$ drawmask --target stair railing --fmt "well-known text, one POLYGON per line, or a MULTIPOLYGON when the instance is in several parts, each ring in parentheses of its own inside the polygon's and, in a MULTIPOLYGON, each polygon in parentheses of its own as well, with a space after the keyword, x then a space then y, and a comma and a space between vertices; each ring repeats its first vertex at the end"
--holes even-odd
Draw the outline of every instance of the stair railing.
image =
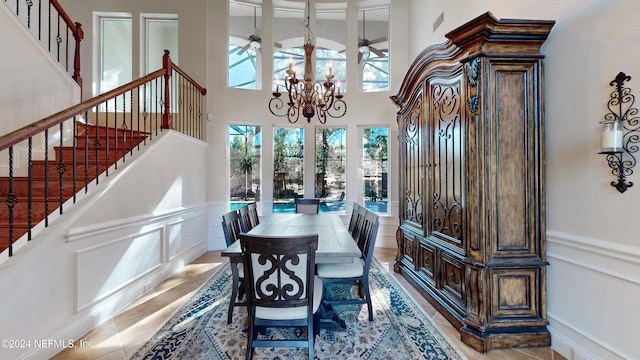
POLYGON ((4 0, 4 2, 51 54, 64 68, 81 87, 82 85, 81 71, 80 64, 80 43, 84 36, 83 30, 79 22, 73 22, 69 16, 57 0, 46 0, 43 6, 43 0, 4 0))
POLYGON ((139 79, 71 107, 0 137, 0 197, 7 207, 0 207, 0 252, 8 248, 8 256, 12 256, 17 239, 22 245, 31 239, 34 226, 38 224, 49 225, 49 217, 56 206, 60 215, 64 210, 63 205, 69 201, 76 202, 76 194, 80 191, 88 192, 90 184, 98 184, 101 178, 109 175, 130 156, 164 130, 172 129, 201 140, 205 140, 204 99, 207 91, 170 60, 169 51, 165 50, 162 68, 139 79))

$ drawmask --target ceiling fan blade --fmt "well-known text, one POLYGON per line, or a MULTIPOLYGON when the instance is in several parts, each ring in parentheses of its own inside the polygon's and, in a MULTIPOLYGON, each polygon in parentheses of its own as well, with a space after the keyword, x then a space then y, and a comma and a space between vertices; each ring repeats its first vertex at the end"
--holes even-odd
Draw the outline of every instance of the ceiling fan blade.
POLYGON ((372 39, 374 40, 369 40, 369 43, 370 45, 379 43, 383 42, 388 41, 388 38, 386 37, 379 37, 381 38, 372 39))
POLYGON ((247 44, 236 53, 237 55, 241 55, 245 52, 250 48, 250 44, 247 44))
POLYGON ((380 51, 380 50, 370 46, 369 48, 371 52, 372 52, 379 57, 383 58, 384 57, 386 56, 384 52, 380 51))
POLYGON ((282 44, 278 42, 274 42, 274 48, 282 48, 282 44))

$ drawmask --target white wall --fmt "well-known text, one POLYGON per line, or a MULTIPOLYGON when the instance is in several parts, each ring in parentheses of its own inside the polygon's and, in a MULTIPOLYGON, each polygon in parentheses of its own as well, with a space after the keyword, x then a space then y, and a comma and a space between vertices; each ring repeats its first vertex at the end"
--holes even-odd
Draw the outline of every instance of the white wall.
POLYGON ((0 292, 6 296, 0 314, 4 326, 0 327, 0 339, 37 339, 63 341, 60 345, 39 346, 34 343, 24 348, 0 347, 0 359, 48 358, 62 350, 62 346, 80 337, 204 252, 207 246, 206 231, 208 212, 205 196, 206 172, 203 167, 207 154, 207 144, 175 132, 165 132, 153 140, 147 148, 131 157, 107 178, 101 178, 98 186, 92 185, 89 196, 81 196, 75 206, 66 205, 64 216, 51 219, 50 226, 35 235, 32 241, 18 250, 15 255, 0 265, 0 292))
MULTIPOLYGON (((599 122, 606 112, 606 103, 613 88, 608 85, 621 70, 633 77, 627 84, 635 95, 640 94, 640 52, 634 45, 640 40, 640 26, 631 14, 640 14, 640 3, 626 0, 525 0, 519 1, 499 0, 453 2, 411 0, 411 50, 413 55, 434 42, 441 42, 445 33, 488 10, 499 18, 514 18, 556 20, 556 24, 541 51, 545 56, 545 81, 547 176, 547 257, 550 263, 547 276, 548 312, 553 348, 570 359, 623 359, 640 358, 640 344, 634 337, 640 330, 640 310, 635 303, 640 293, 640 249, 633 218, 640 202, 640 190, 633 187, 621 194, 609 184, 614 179, 604 157, 599 154, 599 122), (444 10, 446 20, 436 33, 431 33, 431 22, 444 10), (426 19, 427 27, 423 26, 419 19, 426 19)), ((638 182, 637 174, 628 180, 638 182)))
POLYGON ((5 134, 64 109, 78 102, 80 98, 80 88, 71 78, 62 67, 42 46, 36 38, 20 21, 5 2, 0 2, 0 47, 5 50, 0 59, 0 66, 3 70, 3 79, 0 88, 0 134, 5 134))
POLYGON ((409 55, 412 60, 426 47, 435 44, 439 44, 446 41, 445 34, 466 22, 487 11, 487 0, 454 1, 446 0, 432 0, 428 1, 410 0, 409 24, 410 28, 409 35, 409 55), (442 23, 434 30, 434 23, 442 13, 443 19, 442 23))

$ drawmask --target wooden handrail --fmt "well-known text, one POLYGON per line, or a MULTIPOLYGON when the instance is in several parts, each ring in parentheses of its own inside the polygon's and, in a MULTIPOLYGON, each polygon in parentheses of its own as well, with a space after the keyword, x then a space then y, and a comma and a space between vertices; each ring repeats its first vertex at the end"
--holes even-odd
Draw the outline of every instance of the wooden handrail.
POLYGON ((74 23, 66 12, 62 7, 57 0, 49 0, 51 5, 56 9, 63 19, 67 25, 72 31, 74 33, 74 37, 78 35, 81 40, 83 38, 83 34, 81 29, 79 23, 76 22, 74 23))
POLYGON ((163 68, 124 85, 73 106, 26 126, 0 137, 0 151, 4 150, 42 132, 71 118, 91 109, 96 106, 136 88, 147 82, 163 76, 165 72, 163 68))
POLYGON ((207 91, 206 89, 201 86, 187 74, 180 68, 172 62, 172 68, 191 83, 200 91, 202 95, 206 95, 207 91))
POLYGON ((171 75, 171 69, 174 69, 200 91, 202 95, 206 95, 206 90, 182 70, 172 63, 169 55, 169 51, 165 50, 163 57, 163 68, 155 71, 143 77, 92 98, 16 130, 0 137, 0 151, 4 150, 40 133, 73 117, 81 114, 107 101, 139 87, 144 84, 158 78, 165 77, 165 107, 163 117, 163 129, 171 129, 171 117, 170 102, 169 79, 171 75))
POLYGON ((81 87, 82 85, 82 81, 80 73, 81 68, 80 45, 81 40, 84 38, 84 34, 81 23, 77 22, 73 22, 70 17, 62 7, 57 0, 50 0, 50 4, 55 8, 67 25, 72 32, 75 40, 74 61, 74 71, 72 77, 81 87))

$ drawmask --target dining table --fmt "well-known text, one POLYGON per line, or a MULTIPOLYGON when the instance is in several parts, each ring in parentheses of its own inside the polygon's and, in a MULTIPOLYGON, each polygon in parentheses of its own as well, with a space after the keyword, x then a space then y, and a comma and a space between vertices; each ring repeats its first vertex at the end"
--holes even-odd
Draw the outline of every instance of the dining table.
MULTIPOLYGON (((315 214, 284 213, 275 214, 261 218, 259 224, 248 232, 250 234, 270 236, 286 236, 318 234, 318 246, 315 256, 315 264, 326 263, 351 263, 356 258, 361 256, 361 252, 345 225, 337 214, 323 213, 315 214)), ((346 327, 344 321, 338 318, 328 304, 324 304, 320 310, 320 327, 337 331, 344 331, 346 327)), ((230 257, 230 262, 240 263, 243 261, 240 241, 236 241, 221 252, 222 256, 230 257)), ((232 276, 235 284, 239 279, 237 267, 232 266, 232 276)))
MULTIPOLYGON (((249 234, 271 236, 288 236, 318 234, 318 246, 315 256, 316 264, 325 263, 351 263, 355 257, 360 257, 361 252, 345 225, 337 214, 322 213, 316 214, 283 213, 270 215, 261 219, 259 224, 248 232, 249 234)), ((236 241, 222 251, 221 255, 228 257, 233 261, 242 262, 242 254, 239 241, 236 241)))

